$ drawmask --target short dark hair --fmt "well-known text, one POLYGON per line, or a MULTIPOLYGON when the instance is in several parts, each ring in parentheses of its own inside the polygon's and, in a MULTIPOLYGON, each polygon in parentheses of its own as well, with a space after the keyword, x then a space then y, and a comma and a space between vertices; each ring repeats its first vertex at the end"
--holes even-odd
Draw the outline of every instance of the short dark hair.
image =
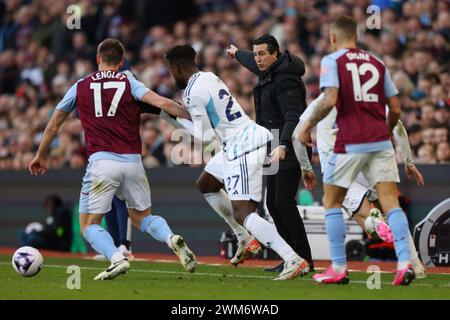
POLYGON ((357 39, 357 24, 355 20, 352 17, 348 16, 341 16, 332 22, 331 27, 337 29, 341 31, 344 37, 357 39))
POLYGON ((178 45, 169 50, 166 54, 166 58, 171 65, 178 65, 176 66, 188 65, 195 66, 195 62, 196 52, 190 45, 186 44, 184 45, 178 45))
POLYGON ((124 47, 120 41, 115 39, 108 38, 104 40, 99 44, 98 49, 98 53, 102 61, 108 65, 113 66, 117 65, 123 60, 125 51, 124 47))
POLYGON ((277 57, 280 53, 279 46, 277 39, 276 41, 276 38, 269 34, 265 34, 253 40, 252 43, 254 45, 267 44, 268 50, 270 54, 273 54, 275 52, 277 53, 277 57))

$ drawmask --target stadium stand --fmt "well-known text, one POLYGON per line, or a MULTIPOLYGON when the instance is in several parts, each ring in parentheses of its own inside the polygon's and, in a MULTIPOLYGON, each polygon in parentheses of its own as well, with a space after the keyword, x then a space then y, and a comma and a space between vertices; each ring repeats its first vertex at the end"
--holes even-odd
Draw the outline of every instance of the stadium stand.
MULTIPOLYGON (((256 80, 248 71, 226 57, 224 50, 231 43, 240 48, 250 48, 251 39, 269 32, 277 38, 282 47, 301 57, 306 65, 305 79, 309 102, 319 94, 318 81, 320 69, 320 58, 328 52, 328 23, 338 15, 351 14, 358 22, 359 41, 362 45, 385 61, 399 90, 403 108, 402 120, 407 128, 414 153, 419 164, 450 163, 449 133, 450 129, 450 3, 444 0, 402 1, 377 1, 359 0, 356 7, 354 1, 248 0, 211 0, 183 1, 171 6, 175 0, 155 1, 108 0, 104 1, 87 0, 75 1, 41 0, 0 0, 0 170, 11 169, 22 170, 27 168, 43 133, 44 127, 58 102, 72 83, 94 71, 96 45, 107 36, 117 38, 125 44, 127 61, 133 73, 148 86, 160 94, 179 100, 179 95, 164 59, 165 51, 177 44, 189 43, 198 51, 198 63, 204 71, 212 70, 223 79, 248 113, 254 117, 252 90, 256 80), (381 30, 370 30, 365 26, 368 14, 363 10, 371 4, 381 5, 381 30), (66 25, 67 16, 66 9, 71 3, 81 7, 81 30, 69 30, 66 25)), ((142 115, 143 153, 144 163, 147 167, 172 166, 170 154, 175 144, 169 140, 174 127, 152 115, 142 115)), ((50 157, 50 168, 82 168, 86 163, 83 132, 80 123, 73 114, 54 142, 50 157)))

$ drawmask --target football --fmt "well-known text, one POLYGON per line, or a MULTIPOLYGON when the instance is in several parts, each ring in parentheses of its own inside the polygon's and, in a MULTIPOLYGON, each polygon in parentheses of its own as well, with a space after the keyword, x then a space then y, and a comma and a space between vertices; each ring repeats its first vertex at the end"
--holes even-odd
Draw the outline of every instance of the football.
POLYGON ((12 258, 12 265, 15 271, 19 274, 25 277, 31 277, 39 273, 42 267, 43 263, 43 258, 40 252, 36 249, 27 245, 16 250, 12 258))
POLYGON ((364 223, 366 231, 369 234, 373 237, 377 237, 376 227, 379 225, 380 221, 381 220, 377 218, 372 216, 370 216, 365 219, 364 223))

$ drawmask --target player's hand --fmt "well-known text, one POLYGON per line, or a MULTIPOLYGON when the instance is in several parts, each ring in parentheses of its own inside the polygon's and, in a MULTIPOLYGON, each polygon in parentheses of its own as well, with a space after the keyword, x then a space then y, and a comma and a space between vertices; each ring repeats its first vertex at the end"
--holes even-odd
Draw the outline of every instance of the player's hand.
POLYGON ((304 124, 306 123, 302 123, 300 127, 299 138, 300 142, 305 146, 313 147, 313 145, 310 133, 308 127, 304 124))
POLYGON ((269 154, 270 158, 269 163, 274 163, 284 159, 286 155, 286 151, 284 147, 285 146, 278 146, 269 154))
POLYGON ((414 164, 410 165, 405 165, 405 172, 410 179, 415 178, 418 185, 419 186, 424 186, 424 180, 423 176, 414 164))
POLYGON ((235 46, 233 45, 229 45, 231 46, 227 49, 226 50, 227 53, 229 58, 232 59, 236 58, 235 57, 236 51, 239 49, 235 46))
POLYGON ((303 182, 307 190, 310 191, 317 185, 317 178, 314 172, 315 171, 306 171, 302 170, 302 176, 303 182))
POLYGON ((46 165, 46 159, 38 155, 36 155, 34 159, 31 162, 29 166, 29 170, 32 175, 41 175, 45 174, 47 170, 46 165))

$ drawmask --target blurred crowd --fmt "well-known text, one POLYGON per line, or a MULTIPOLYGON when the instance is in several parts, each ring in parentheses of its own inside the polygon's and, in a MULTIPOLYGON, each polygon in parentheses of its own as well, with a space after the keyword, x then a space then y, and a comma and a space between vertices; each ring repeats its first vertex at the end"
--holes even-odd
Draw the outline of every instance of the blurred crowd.
MULTIPOLYGON (((47 122, 57 104, 71 84, 96 70, 95 56, 97 44, 106 37, 118 38, 125 45, 128 68, 146 85, 160 94, 175 99, 180 99, 180 93, 175 86, 164 59, 165 52, 174 45, 189 43, 198 51, 198 66, 205 71, 212 71, 222 78, 247 113, 254 118, 252 89, 257 79, 249 72, 227 57, 224 50, 231 43, 242 49, 251 49, 251 40, 265 33, 274 34, 282 47, 301 57, 306 65, 305 81, 308 103, 319 94, 320 58, 329 52, 328 25, 335 17, 345 14, 353 16, 358 22, 358 33, 360 45, 384 60, 400 92, 403 110, 402 119, 408 131, 414 155, 419 164, 450 163, 449 127, 450 123, 450 4, 449 0, 379 1, 360 0, 322 1, 286 0, 174 0, 156 1, 134 0, 82 0, 78 1, 46 0, 0 0, 0 169, 25 169, 33 157, 47 122), (381 29, 368 29, 366 8, 372 4, 378 5, 381 10, 381 29), (74 18, 66 9, 71 5, 77 5, 81 14, 80 29, 69 30, 67 22, 74 18)), ((170 155, 176 153, 176 143, 171 138, 174 128, 154 115, 143 115, 141 126, 145 167, 173 166, 179 163, 170 155)), ((84 138, 81 125, 75 114, 71 116, 53 143, 49 158, 49 168, 83 168, 86 164, 84 138)))

